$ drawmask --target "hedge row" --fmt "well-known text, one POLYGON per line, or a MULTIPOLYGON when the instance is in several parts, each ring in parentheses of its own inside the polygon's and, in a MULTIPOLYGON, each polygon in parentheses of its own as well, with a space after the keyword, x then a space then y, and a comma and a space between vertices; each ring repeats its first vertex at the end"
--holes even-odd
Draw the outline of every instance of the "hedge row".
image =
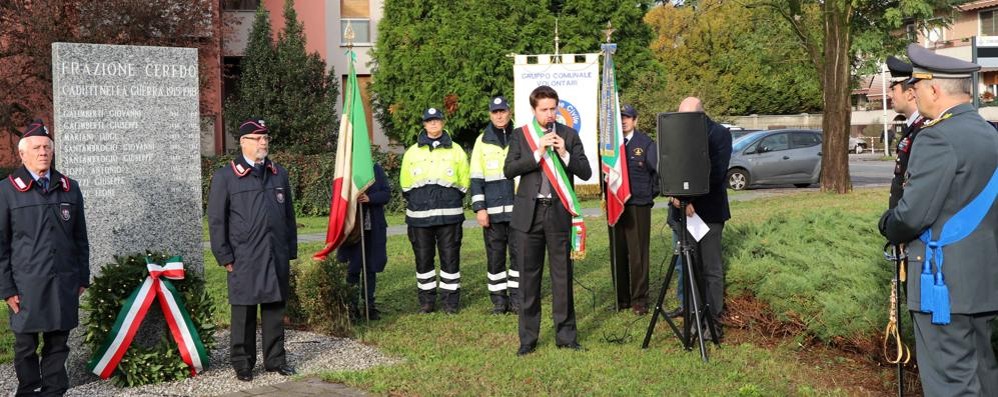
MULTIPOLYGON (((325 153, 309 155, 282 152, 270 154, 270 158, 285 167, 289 173, 296 214, 300 216, 328 216, 331 197, 331 186, 335 173, 335 154, 325 153)), ((381 164, 389 178, 392 186, 392 199, 386 210, 392 212, 404 209, 404 203, 398 181, 401 156, 394 153, 375 152, 375 160, 381 164)), ((218 169, 229 164, 235 155, 202 157, 202 193, 203 203, 206 207, 212 174, 218 169)))

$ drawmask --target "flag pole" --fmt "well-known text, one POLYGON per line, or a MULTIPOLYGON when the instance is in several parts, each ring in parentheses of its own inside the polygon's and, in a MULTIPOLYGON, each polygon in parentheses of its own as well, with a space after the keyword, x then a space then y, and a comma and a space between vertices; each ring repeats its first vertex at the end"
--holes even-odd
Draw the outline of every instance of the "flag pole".
MULTIPOLYGON (((361 276, 362 280, 362 289, 361 293, 364 301, 364 316, 366 324, 370 325, 370 306, 369 297, 367 291, 368 287, 367 272, 367 256, 365 240, 366 239, 364 227, 364 210, 365 204, 361 204, 360 209, 360 242, 361 246, 362 272, 361 276)), ((344 30, 343 37, 347 44, 348 52, 353 52, 355 33, 352 27, 351 21, 347 21, 347 25, 344 30)), ((348 95, 349 109, 358 104, 353 103, 354 95, 348 95)), ((353 69, 354 58, 351 53, 350 60, 350 69, 353 69)), ((356 90, 359 87, 353 86, 352 89, 356 90)))
MULTIPOLYGON (((623 281, 618 280, 617 261, 616 227, 608 222, 609 238, 609 242, 611 254, 610 260, 611 268, 611 277, 614 294, 613 298, 615 311, 621 310, 619 299, 618 284, 623 281)), ((607 208, 609 198, 606 183, 606 176, 601 161, 600 172, 600 186, 602 201, 602 208, 607 221, 609 221, 609 214, 607 208)), ((610 110, 611 104, 607 102, 606 89, 603 89, 603 95, 601 95, 602 104, 600 107, 603 112, 601 125, 604 132, 613 127, 610 121, 610 110)), ((607 56, 609 56, 609 46, 602 46, 604 59, 603 66, 603 80, 602 84, 605 86, 609 77, 607 74, 607 56)), ((603 32, 606 36, 606 43, 610 44, 611 36, 614 31, 610 22, 608 20, 606 28, 603 32)), ((604 134, 597 134, 597 148, 601 148, 601 144, 600 139, 604 134)))

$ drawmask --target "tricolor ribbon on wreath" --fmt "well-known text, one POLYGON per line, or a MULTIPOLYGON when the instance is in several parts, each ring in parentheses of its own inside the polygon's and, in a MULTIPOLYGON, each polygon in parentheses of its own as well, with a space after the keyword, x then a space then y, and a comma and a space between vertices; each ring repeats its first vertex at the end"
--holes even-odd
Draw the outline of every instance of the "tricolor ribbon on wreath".
MULTIPOLYGON (((571 250, 571 259, 580 260, 585 258, 586 227, 581 212, 581 207, 571 182, 571 177, 564 169, 560 161, 555 161, 554 149, 548 148, 542 157, 540 163, 543 173, 547 177, 563 206, 572 215, 572 227, 570 236, 571 250)), ((536 151, 540 146, 540 139, 546 133, 535 118, 529 123, 523 126, 522 131, 532 152, 536 151)))
POLYGON ((202 371, 207 365, 209 357, 200 337, 181 298, 179 293, 168 279, 181 280, 186 275, 180 256, 173 256, 161 266, 146 256, 147 267, 149 274, 141 285, 135 289, 125 301, 108 336, 88 365, 88 369, 103 379, 108 379, 113 373, 124 356, 154 300, 158 299, 161 308, 174 340, 177 344, 182 358, 190 369, 193 376, 202 371))

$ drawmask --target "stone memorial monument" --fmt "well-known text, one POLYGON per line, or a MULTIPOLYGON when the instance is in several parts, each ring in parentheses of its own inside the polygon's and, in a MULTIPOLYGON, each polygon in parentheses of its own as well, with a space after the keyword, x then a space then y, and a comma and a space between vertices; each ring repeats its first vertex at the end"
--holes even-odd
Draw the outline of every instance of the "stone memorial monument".
POLYGON ((102 265, 113 262, 113 256, 141 253, 147 250, 182 256, 188 270, 203 273, 202 227, 202 206, 200 160, 198 55, 196 49, 182 48, 55 43, 52 47, 52 59, 56 169, 79 181, 84 198, 90 246, 90 264, 92 273, 97 274, 102 265))

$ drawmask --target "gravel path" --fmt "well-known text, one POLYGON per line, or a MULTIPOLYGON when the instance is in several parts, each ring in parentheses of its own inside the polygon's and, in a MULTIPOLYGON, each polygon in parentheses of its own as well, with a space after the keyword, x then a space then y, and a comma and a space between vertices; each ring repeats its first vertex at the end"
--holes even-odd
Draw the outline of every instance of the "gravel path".
MULTIPOLYGON (((110 381, 102 381, 85 370, 85 358, 80 348, 72 348, 73 352, 68 363, 72 387, 65 396, 91 397, 100 396, 211 396, 230 393, 287 382, 290 378, 267 372, 262 367, 262 347, 258 346, 257 367, 254 372, 254 380, 250 382, 238 381, 229 363, 229 330, 216 331, 216 348, 211 354, 212 367, 197 377, 163 384, 126 388, 115 387, 110 381)), ((285 343, 289 364, 295 368, 300 375, 312 375, 326 371, 361 370, 375 366, 399 363, 398 359, 388 357, 373 347, 361 344, 351 339, 337 338, 309 332, 287 330, 285 343)), ((16 377, 11 363, 0 365, 0 389, 3 395, 12 395, 16 387, 16 377)), ((71 340, 71 346, 78 346, 79 336, 71 340)), ((258 332, 257 341, 261 338, 258 332)))

